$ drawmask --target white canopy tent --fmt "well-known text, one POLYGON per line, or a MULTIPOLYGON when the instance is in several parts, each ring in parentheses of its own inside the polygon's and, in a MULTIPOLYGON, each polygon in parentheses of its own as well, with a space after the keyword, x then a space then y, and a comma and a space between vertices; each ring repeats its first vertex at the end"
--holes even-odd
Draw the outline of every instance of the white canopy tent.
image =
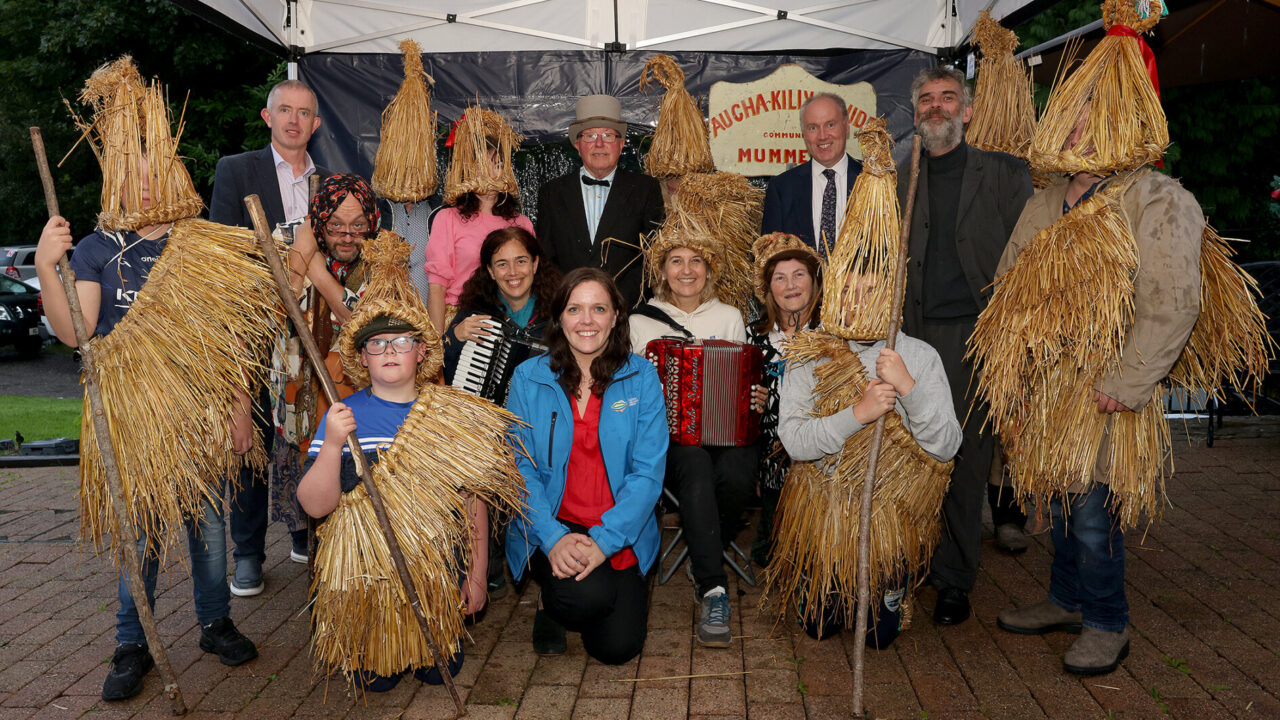
POLYGON ((816 3, 812 0, 774 0, 770 5, 735 0, 184 0, 178 3, 220 24, 236 26, 295 56, 316 53, 396 53, 401 39, 413 38, 431 53, 486 51, 625 50, 729 52, 761 52, 829 48, 885 50, 904 48, 930 53, 964 43, 981 10, 987 9, 998 20, 1034 3, 1030 0, 837 0, 816 3))

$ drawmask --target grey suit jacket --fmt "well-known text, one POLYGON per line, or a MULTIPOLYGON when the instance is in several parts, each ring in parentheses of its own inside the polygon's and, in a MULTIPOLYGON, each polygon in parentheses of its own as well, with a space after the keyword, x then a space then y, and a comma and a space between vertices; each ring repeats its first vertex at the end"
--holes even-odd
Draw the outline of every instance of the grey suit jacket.
MULTIPOLYGON (((957 214, 955 235, 958 253, 967 283, 980 310, 986 307, 992 294, 997 265, 1026 202, 1034 191, 1026 161, 1005 153, 983 151, 970 146, 967 153, 957 214)), ((923 259, 928 245, 929 219, 928 157, 926 152, 922 157, 919 178, 912 219, 904 305, 903 330, 910 335, 918 335, 922 320, 923 259)), ((900 204, 905 205, 909 173, 900 172, 898 192, 900 204)))

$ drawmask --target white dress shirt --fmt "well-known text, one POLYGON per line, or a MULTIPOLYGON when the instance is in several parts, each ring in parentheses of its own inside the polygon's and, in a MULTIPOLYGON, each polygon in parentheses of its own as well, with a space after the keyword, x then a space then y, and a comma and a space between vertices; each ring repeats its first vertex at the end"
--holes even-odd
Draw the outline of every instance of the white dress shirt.
POLYGON ((293 172, 292 165, 281 156, 272 144, 271 147, 286 223, 307 216, 309 209, 309 177, 315 173, 315 166, 308 153, 306 157, 306 168, 301 176, 295 177, 293 172))
MULTIPOLYGON (((823 172, 826 168, 814 160, 810 160, 812 191, 812 218, 816 245, 822 242, 821 233, 822 203, 827 181, 823 172)), ((844 217, 848 196, 847 176, 849 168, 849 157, 847 153, 830 169, 835 170, 834 182, 836 187, 835 230, 838 237, 844 217)), ((827 246, 834 250, 836 237, 826 239, 827 246)))

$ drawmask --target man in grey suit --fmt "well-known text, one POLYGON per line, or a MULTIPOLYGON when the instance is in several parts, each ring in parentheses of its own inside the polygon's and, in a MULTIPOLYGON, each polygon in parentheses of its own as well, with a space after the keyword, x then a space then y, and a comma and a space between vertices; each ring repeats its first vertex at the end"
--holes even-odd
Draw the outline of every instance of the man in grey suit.
MULTIPOLYGON (((939 352, 951 387, 955 410, 964 423, 963 440, 943 507, 943 535, 931 561, 930 582, 939 590, 933 621, 947 626, 963 622, 971 613, 968 595, 976 578, 979 560, 982 505, 991 467, 994 443, 990 432, 980 433, 986 413, 985 405, 974 400, 972 364, 963 357, 977 317, 989 301, 997 264, 1033 187, 1026 162, 1008 154, 979 150, 964 142, 964 127, 972 115, 972 93, 962 73, 948 66, 923 70, 911 84, 916 126, 924 148, 912 220, 904 313, 904 331, 932 345, 939 352)), ((1006 490, 999 505, 992 505, 996 526, 1020 530, 1025 521, 1006 490)), ((899 174, 899 198, 905 203, 907 173, 899 174)))
MULTIPOLYGON (((329 173, 313 163, 307 151, 309 140, 320 124, 315 93, 300 80, 286 80, 272 87, 261 115, 271 131, 271 143, 264 149, 221 158, 217 164, 209 216, 211 221, 234 226, 253 227, 243 199, 250 194, 258 194, 271 229, 299 221, 308 213, 310 175, 317 174, 324 179, 329 173)), ((235 571, 230 589, 238 597, 257 595, 263 591, 262 565, 265 560, 265 538, 269 515, 268 472, 245 469, 241 471, 240 483, 230 502, 230 532, 234 545, 235 571)), ((269 397, 264 384, 255 403, 254 416, 270 456, 274 434, 269 397)), ((291 558, 298 562, 307 562, 306 531, 293 532, 291 558)))

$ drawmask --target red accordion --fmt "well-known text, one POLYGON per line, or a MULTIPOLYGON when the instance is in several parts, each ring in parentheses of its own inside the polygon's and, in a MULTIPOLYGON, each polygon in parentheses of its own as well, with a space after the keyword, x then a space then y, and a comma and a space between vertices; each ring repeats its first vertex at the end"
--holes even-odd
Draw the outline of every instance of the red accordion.
POLYGON ((681 445, 700 446, 746 446, 755 442, 759 434, 759 414, 751 408, 752 386, 761 382, 763 365, 761 349, 753 345, 720 340, 660 338, 647 343, 646 356, 655 364, 664 391, 671 442, 681 445))

